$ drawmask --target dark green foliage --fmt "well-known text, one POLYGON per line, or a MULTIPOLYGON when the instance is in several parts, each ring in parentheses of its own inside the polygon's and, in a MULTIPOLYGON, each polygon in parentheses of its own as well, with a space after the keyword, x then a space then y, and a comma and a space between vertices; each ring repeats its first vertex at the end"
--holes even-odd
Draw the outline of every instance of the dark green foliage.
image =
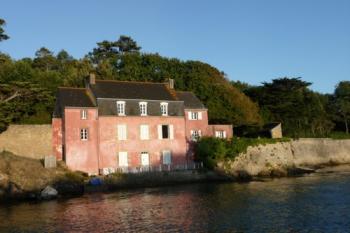
POLYGON ((203 137, 197 142, 195 151, 197 159, 201 160, 204 163, 205 167, 212 169, 216 166, 217 161, 223 160, 226 157, 228 150, 227 146, 228 142, 222 139, 216 138, 207 137, 203 137))
POLYGON ((4 27, 6 23, 5 20, 4 20, 0 18, 0 42, 4 40, 10 39, 9 38, 9 36, 5 34, 5 32, 3 28, 3 25, 4 27))
POLYGON ((334 126, 328 113, 327 114, 328 99, 323 95, 313 92, 308 88, 310 83, 303 81, 299 78, 283 78, 279 79, 275 79, 270 83, 263 83, 263 86, 255 87, 251 87, 245 90, 245 93, 255 101, 259 103, 260 109, 260 114, 265 122, 282 122, 283 131, 285 135, 292 137, 313 137, 321 135, 325 136, 329 134, 334 126))
POLYGON ((335 90, 333 104, 333 108, 336 114, 334 114, 334 118, 336 121, 340 121, 344 123, 344 130, 346 134, 349 134, 350 113, 350 81, 341 81, 337 86, 335 90))

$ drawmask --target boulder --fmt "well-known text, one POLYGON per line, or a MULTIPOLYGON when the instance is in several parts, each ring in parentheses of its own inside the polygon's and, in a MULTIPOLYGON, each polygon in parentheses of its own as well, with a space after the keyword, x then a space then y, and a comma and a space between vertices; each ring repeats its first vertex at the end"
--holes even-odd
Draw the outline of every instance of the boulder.
POLYGON ((46 188, 41 191, 41 193, 40 197, 43 199, 52 199, 57 197, 58 193, 58 191, 52 187, 51 186, 47 186, 46 188))

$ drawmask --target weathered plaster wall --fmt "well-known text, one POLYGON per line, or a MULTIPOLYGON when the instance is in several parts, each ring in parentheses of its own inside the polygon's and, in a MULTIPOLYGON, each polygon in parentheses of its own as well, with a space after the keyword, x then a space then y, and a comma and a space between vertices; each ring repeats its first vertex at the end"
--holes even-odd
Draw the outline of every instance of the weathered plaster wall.
POLYGON ((128 163, 130 167, 141 167, 141 160, 140 153, 144 151, 149 153, 150 166, 156 166, 162 164, 162 150, 170 150, 172 155, 172 164, 184 164, 186 161, 186 153, 185 128, 184 126, 185 122, 183 117, 164 117, 150 116, 146 117, 136 116, 129 116, 127 117, 99 117, 99 140, 100 146, 99 150, 100 162, 100 168, 117 167, 118 165, 118 152, 128 152, 128 163), (158 134, 158 125, 173 125, 173 139, 159 139, 158 134), (127 126, 127 140, 123 141, 119 141, 117 138, 117 124, 122 124, 127 126), (147 124, 149 127, 149 140, 140 140, 140 124, 147 124))
POLYGON ((52 148, 51 144, 52 140, 52 134, 51 125, 10 125, 8 129, 4 132, 0 134, 0 151, 6 150, 20 156, 25 157, 37 159, 41 159, 48 155, 52 155, 52 148))
POLYGON ((88 110, 87 115, 87 119, 81 119, 81 109, 75 108, 66 108, 64 113, 65 115, 64 129, 65 133, 63 141, 64 141, 65 151, 65 161, 68 167, 73 170, 78 170, 87 172, 90 174, 98 174, 99 169, 98 168, 99 164, 98 153, 98 122, 97 118, 98 116, 97 109, 92 108, 88 110), (80 139, 80 130, 83 128, 88 129, 88 140, 85 141, 80 139))
POLYGON ((297 167, 312 167, 330 163, 343 164, 350 163, 350 140, 315 139, 300 139, 295 141, 272 144, 263 145, 252 147, 248 147, 247 152, 238 156, 234 161, 228 161, 224 163, 220 163, 219 167, 234 175, 245 173, 252 176, 260 175, 283 174, 288 172, 286 170, 297 167))

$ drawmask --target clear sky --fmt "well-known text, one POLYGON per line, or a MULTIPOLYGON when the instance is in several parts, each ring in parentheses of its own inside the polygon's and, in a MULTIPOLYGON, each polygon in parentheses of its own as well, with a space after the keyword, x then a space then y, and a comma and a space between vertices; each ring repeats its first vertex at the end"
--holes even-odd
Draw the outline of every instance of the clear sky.
POLYGON ((206 62, 225 72, 230 79, 256 84, 280 77, 301 77, 305 80, 313 83, 312 89, 325 93, 333 92, 336 83, 342 80, 350 80, 350 0, 197 0, 141 0, 137 1, 79 0, 42 1, 36 0, 2 0, 0 4, 0 18, 7 20, 6 32, 11 38, 7 41, 0 43, 0 50, 9 54, 15 58, 32 57, 38 48, 44 46, 56 52, 63 48, 76 58, 80 58, 94 48, 96 42, 104 40, 117 40, 120 34, 128 35, 135 39, 145 52, 157 52, 163 56, 174 57, 184 60, 198 60, 206 62))

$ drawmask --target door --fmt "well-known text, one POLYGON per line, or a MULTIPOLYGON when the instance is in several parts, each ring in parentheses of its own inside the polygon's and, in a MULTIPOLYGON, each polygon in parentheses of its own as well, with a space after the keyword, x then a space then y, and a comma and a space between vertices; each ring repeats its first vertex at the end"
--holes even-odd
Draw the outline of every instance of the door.
POLYGON ((141 165, 144 166, 149 166, 149 156, 148 152, 141 152, 141 165))
POLYGON ((119 152, 119 167, 128 167, 128 159, 127 152, 119 152))

